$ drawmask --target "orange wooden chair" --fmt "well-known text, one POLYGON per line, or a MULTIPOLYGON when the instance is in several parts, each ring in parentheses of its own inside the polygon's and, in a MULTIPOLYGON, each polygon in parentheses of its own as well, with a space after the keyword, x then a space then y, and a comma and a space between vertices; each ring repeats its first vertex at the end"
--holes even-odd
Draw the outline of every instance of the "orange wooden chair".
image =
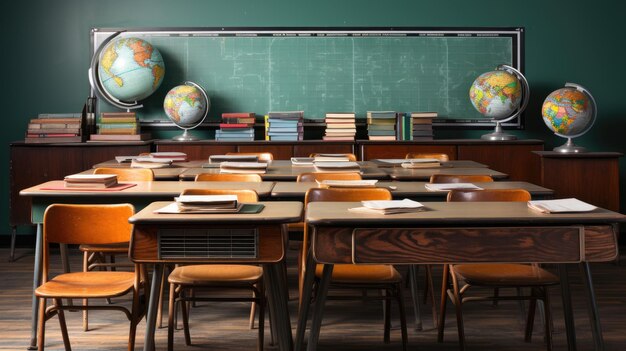
MULTIPOLYGON (((465 350, 464 325, 462 311, 463 304, 469 301, 494 300, 530 300, 525 335, 525 341, 530 342, 532 335, 535 309, 537 300, 543 301, 545 313, 545 338, 548 350, 552 350, 551 325, 548 286, 560 284, 558 277, 536 265, 514 264, 460 264, 444 266, 444 277, 442 287, 441 310, 438 332, 438 340, 442 343, 445 321, 445 311, 448 293, 455 306, 460 349, 465 350), (493 288, 531 288, 531 295, 504 296, 464 297, 468 290, 474 286, 493 288), (452 281, 452 288, 447 287, 448 274, 452 281), (464 282, 465 286, 460 286, 460 282, 464 282)), ((447 201, 514 201, 525 202, 530 200, 532 196, 524 189, 504 189, 502 190, 453 190, 448 193, 447 201)))
POLYGON ((93 174, 113 174, 117 175, 118 181, 154 181, 154 174, 152 169, 133 168, 111 168, 103 167, 94 169, 93 174))
POLYGON ((327 180, 361 180, 362 178, 359 173, 351 172, 311 172, 309 173, 303 173, 299 174, 296 180, 298 182, 313 182, 327 180))
POLYGON ((258 157, 258 161, 261 162, 268 162, 273 160, 274 158, 272 153, 268 152, 228 152, 230 153, 226 153, 226 155, 243 155, 241 156, 249 155, 253 155, 258 157))
POLYGON ((132 272, 112 271, 92 271, 60 274, 52 278, 49 277, 50 267, 49 243, 74 244, 94 244, 127 243, 130 239, 132 228, 127 219, 135 213, 131 204, 104 205, 83 205, 53 204, 46 209, 43 222, 43 263, 42 284, 35 290, 35 294, 40 300, 38 334, 38 350, 44 350, 45 340, 45 324, 53 315, 58 315, 65 349, 71 349, 63 310, 72 309, 118 310, 124 312, 130 323, 128 350, 134 350, 136 328, 142 317, 144 311, 140 303, 140 290, 146 291, 141 272, 142 266, 136 263, 132 272), (61 299, 85 299, 118 297, 129 293, 132 294, 132 305, 130 309, 118 305, 90 306, 64 306, 61 299), (53 299, 53 305, 46 307, 47 299, 53 299))
MULTIPOLYGON (((357 161, 357 157, 354 154, 350 153, 344 153, 342 154, 335 154, 347 157, 350 162, 355 162, 357 161)), ((324 155, 324 153, 312 153, 308 156, 311 157, 316 157, 324 155)), ((334 153, 333 155, 335 155, 334 153)))
MULTIPOLYGON (((391 299, 395 299, 399 305, 403 351, 406 350, 407 338, 406 320, 402 290, 402 278, 398 271, 391 265, 369 265, 335 264, 333 270, 331 282, 331 287, 359 289, 373 289, 385 291, 385 295, 378 298, 385 300, 384 319, 384 343, 390 343, 390 309, 391 299)), ((305 198, 305 204, 316 201, 353 201, 376 200, 392 200, 389 190, 381 188, 346 188, 336 189, 312 188, 307 191, 305 198)), ((302 254, 302 259, 299 286, 301 299, 306 263, 306 254, 302 254)), ((308 229, 305 225, 303 244, 303 253, 308 252, 309 245, 308 238, 308 229)), ((323 265, 317 264, 315 274, 317 279, 322 277, 323 265)), ((362 300, 362 295, 354 298, 362 300)))
POLYGON ((195 181, 211 181, 234 182, 262 182, 262 177, 258 174, 239 174, 217 173, 202 173, 195 176, 195 181))
MULTIPOLYGON (((253 265, 236 265, 220 264, 218 265, 190 265, 178 266, 169 274, 168 281, 170 285, 168 331, 168 350, 173 350, 174 325, 175 307, 176 303, 196 301, 252 301, 254 306, 258 306, 259 314, 257 350, 262 351, 264 342, 265 295, 263 285, 263 268, 253 265), (253 297, 198 297, 188 292, 192 289, 198 288, 237 289, 253 292, 253 297)), ((254 190, 244 189, 186 189, 180 195, 218 195, 233 194, 237 196, 239 202, 258 202, 258 196, 254 190)), ((189 331, 188 310, 188 305, 184 303, 181 307, 185 340, 187 345, 191 345, 191 339, 189 331)), ((255 312, 254 307, 251 311, 251 323, 253 323, 255 312)))
POLYGON ((437 159, 441 162, 445 162, 449 161, 449 157, 447 154, 443 153, 407 153, 405 157, 407 159, 431 158, 436 159, 437 159))

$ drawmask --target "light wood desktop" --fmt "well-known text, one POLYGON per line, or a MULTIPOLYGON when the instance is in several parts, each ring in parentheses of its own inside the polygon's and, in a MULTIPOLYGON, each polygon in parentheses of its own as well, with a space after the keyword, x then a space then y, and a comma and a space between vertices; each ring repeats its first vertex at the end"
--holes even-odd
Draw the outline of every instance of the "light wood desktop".
MULTIPOLYGON (((318 286, 315 308, 308 344, 308 351, 316 349, 329 279, 335 263, 380 264, 503 263, 507 262, 530 263, 558 263, 565 314, 568 348, 575 351, 575 334, 567 274, 567 264, 581 264, 590 310, 590 319, 596 350, 603 350, 602 334, 588 262, 612 262, 617 256, 617 242, 614 224, 626 220, 624 215, 600 208, 588 213, 543 214, 529 209, 526 203, 508 202, 465 203, 427 202, 425 211, 414 213, 389 215, 350 213, 349 208, 361 206, 361 203, 309 203, 305 217, 306 223, 312 227, 311 247, 306 275, 302 301, 309 302, 313 280, 314 265, 319 262, 325 265, 322 279, 318 286)), ((301 350, 310 305, 301 306, 294 349, 301 350)))
POLYGON ((429 180, 431 175, 438 174, 469 175, 486 175, 491 176, 495 180, 499 180, 508 178, 508 175, 504 173, 484 167, 474 168, 441 167, 433 168, 417 168, 413 169, 398 167, 392 168, 384 168, 384 169, 392 180, 403 181, 424 181, 429 180))

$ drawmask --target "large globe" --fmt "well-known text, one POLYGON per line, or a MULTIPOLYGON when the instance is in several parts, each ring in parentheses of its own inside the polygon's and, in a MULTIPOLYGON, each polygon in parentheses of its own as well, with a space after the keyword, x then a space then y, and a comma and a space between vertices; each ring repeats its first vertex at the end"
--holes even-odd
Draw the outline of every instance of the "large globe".
POLYGON ((590 96, 583 91, 579 90, 574 87, 566 87, 557 90, 548 95, 542 106, 542 114, 543 120, 550 130, 559 135, 566 137, 570 137, 577 136, 587 131, 593 123, 595 117, 593 107, 590 96))
POLYGON ((202 121, 208 110, 209 106, 209 102, 205 94, 198 85, 191 83, 177 86, 171 89, 167 94, 164 100, 164 109, 168 118, 178 126, 182 128, 192 128, 202 121))
POLYGON ((513 115, 520 106, 522 94, 522 89, 520 81, 516 75, 504 70, 497 70, 482 74, 472 83, 469 93, 471 102, 478 112, 487 117, 497 120, 505 119, 513 115))
POLYGON ((165 71, 163 59, 158 50, 149 43, 140 38, 119 38, 112 41, 103 49, 99 60, 98 71, 99 79, 104 90, 115 99, 125 102, 133 102, 142 100, 154 93, 162 82, 165 71))

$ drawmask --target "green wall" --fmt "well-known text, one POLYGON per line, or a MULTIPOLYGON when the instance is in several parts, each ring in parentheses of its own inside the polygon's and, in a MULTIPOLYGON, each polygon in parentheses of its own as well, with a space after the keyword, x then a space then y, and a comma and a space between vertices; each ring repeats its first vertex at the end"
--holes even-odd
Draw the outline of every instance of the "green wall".
MULTIPOLYGON (((626 71, 617 65, 624 65, 626 31, 623 25, 625 5, 613 2, 610 8, 603 2, 575 0, 564 2, 541 1, 509 2, 486 0, 478 3, 461 0, 425 1, 391 0, 368 0, 298 1, 291 0, 169 1, 71 0, 41 1, 37 0, 5 3, 1 12, 2 38, 2 96, 4 127, 0 129, 0 137, 6 146, 0 153, 0 161, 7 166, 0 174, 0 196, 5 199, 0 205, 0 234, 9 232, 8 221, 8 143, 23 138, 28 120, 40 113, 71 112, 80 110, 89 90, 87 75, 89 60, 89 30, 93 27, 121 27, 284 26, 469 26, 476 27, 501 26, 505 27, 522 26, 526 28, 526 75, 531 87, 531 100, 527 112, 527 129, 516 133, 520 138, 536 138, 546 140, 546 149, 562 144, 563 140, 551 134, 541 121, 540 106, 547 94, 569 82, 581 84, 593 92, 599 107, 599 117, 593 129, 576 142, 594 151, 624 151, 626 147, 624 112, 626 99, 624 93, 618 91, 618 82, 626 81, 626 71)), ((465 131, 437 133, 437 137, 474 137, 482 133, 465 131)), ((626 209, 625 170, 621 161, 621 205, 626 209)))

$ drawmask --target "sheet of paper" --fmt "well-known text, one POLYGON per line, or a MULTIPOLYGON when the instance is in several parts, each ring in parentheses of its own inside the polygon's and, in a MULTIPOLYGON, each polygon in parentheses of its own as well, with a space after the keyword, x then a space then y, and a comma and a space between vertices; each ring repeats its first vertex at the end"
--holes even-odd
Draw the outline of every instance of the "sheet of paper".
POLYGON ((460 190, 483 190, 483 189, 471 183, 425 183, 425 188, 430 191, 439 191, 460 190))
POLYGON ((582 201, 575 198, 565 198, 567 199, 547 200, 536 200, 528 202, 528 206, 532 209, 545 213, 553 213, 576 212, 589 212, 595 210, 597 207, 582 201))
POLYGON ((362 205, 367 208, 381 210, 393 209, 402 208, 410 208, 414 209, 419 208, 424 206, 419 202, 408 199, 404 198, 406 199, 400 200, 381 200, 361 201, 362 205))
POLYGON ((372 180, 330 180, 316 181, 320 186, 333 187, 374 187, 378 181, 374 179, 372 180))

